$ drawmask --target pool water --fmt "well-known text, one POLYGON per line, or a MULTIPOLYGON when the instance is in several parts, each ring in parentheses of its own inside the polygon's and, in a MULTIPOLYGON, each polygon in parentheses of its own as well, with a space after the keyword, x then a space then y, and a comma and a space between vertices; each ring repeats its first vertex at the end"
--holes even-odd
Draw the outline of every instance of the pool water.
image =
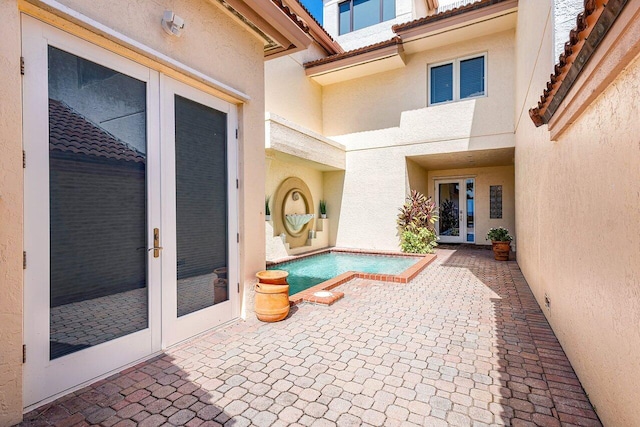
POLYGON ((289 272, 287 279, 290 286, 289 294, 292 295, 344 273, 350 271, 396 275, 401 273, 417 262, 418 258, 410 257, 399 257, 381 256, 335 252, 323 254, 298 260, 275 265, 267 268, 271 270, 283 270, 289 272))

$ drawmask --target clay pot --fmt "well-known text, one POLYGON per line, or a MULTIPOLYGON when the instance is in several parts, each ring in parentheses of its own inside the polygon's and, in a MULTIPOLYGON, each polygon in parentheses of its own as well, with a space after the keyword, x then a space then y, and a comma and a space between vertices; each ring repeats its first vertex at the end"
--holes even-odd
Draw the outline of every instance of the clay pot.
POLYGON ((256 275, 260 281, 255 286, 255 311, 258 319, 265 322, 275 322, 280 321, 286 318, 289 312, 290 307, 289 298, 289 286, 286 280, 289 272, 278 270, 259 271, 256 275))
POLYGON ((492 246, 495 260, 502 261, 509 261, 510 245, 510 241, 492 241, 492 246))

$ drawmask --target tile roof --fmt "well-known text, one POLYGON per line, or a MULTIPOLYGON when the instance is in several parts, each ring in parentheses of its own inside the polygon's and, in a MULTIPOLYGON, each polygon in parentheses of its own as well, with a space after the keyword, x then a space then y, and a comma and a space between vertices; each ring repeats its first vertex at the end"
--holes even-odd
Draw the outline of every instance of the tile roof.
POLYGON ((49 99, 49 138, 50 150, 66 153, 74 153, 139 163, 145 163, 146 159, 145 155, 88 120, 64 103, 53 99, 49 99))
POLYGON ((335 40, 326 30, 316 19, 306 7, 300 0, 292 0, 290 1, 295 1, 298 5, 302 7, 302 8, 309 16, 322 32, 328 36, 330 40, 336 43, 337 43, 335 40))
POLYGON ((391 46, 402 44, 402 41, 400 37, 396 36, 391 39, 356 49, 349 51, 347 51, 309 62, 303 64, 305 68, 308 68, 333 62, 365 53, 385 48, 391 46))
POLYGON ((531 119, 537 127, 547 123, 559 104, 575 81, 580 72, 599 43, 612 25, 615 17, 602 15, 605 9, 609 9, 611 15, 615 9, 619 13, 626 1, 611 0, 607 3, 603 0, 584 0, 584 10, 577 16, 575 28, 571 30, 569 40, 565 43, 563 52, 554 68, 554 72, 551 76, 536 107, 529 110, 529 114, 531 119), (553 110, 548 110, 553 102, 553 110), (606 18, 599 24, 601 17, 606 18), (596 25, 598 30, 593 32, 596 25))
POLYGON ((421 18, 405 23, 392 26, 392 31, 397 32, 410 29, 435 22, 455 16, 471 11, 484 8, 492 5, 504 2, 509 0, 478 0, 478 1, 470 3, 432 15, 421 18))
POLYGON ((293 22, 301 28, 304 32, 309 33, 309 28, 306 23, 302 20, 294 13, 291 10, 282 0, 271 0, 274 4, 278 6, 293 22))

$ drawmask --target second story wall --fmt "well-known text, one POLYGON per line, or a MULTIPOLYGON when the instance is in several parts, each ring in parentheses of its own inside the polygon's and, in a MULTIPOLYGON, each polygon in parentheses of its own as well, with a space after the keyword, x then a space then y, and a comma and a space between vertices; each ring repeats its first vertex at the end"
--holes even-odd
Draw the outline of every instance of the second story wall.
POLYGON ((322 87, 311 79, 306 76, 302 64, 325 56, 326 54, 315 42, 307 50, 267 61, 265 65, 265 106, 266 112, 276 114, 305 128, 320 134, 323 134, 322 117, 322 87))
POLYGON ((406 64, 403 68, 330 85, 323 88, 323 122, 324 134, 330 137, 341 136, 338 140, 349 148, 361 148, 383 144, 393 145, 411 142, 429 142, 474 137, 504 136, 513 147, 514 118, 515 31, 511 30, 406 56, 406 64), (428 106, 428 65, 484 53, 487 53, 487 96, 428 106))

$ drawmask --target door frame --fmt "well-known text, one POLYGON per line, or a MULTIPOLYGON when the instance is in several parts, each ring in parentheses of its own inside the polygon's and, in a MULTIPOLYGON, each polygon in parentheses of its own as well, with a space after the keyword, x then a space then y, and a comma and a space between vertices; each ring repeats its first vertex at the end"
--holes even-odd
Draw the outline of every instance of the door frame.
POLYGON ((238 191, 236 184, 238 177, 238 153, 236 140, 237 118, 237 109, 235 105, 208 94, 165 75, 160 75, 161 148, 162 166, 161 186, 163 190, 162 229, 165 248, 163 252, 164 263, 162 269, 163 282, 162 301, 162 347, 166 348, 239 317, 239 293, 234 290, 234 284, 239 283, 239 244, 235 236, 239 233, 238 208, 238 191), (175 155, 175 94, 227 114, 227 170, 228 266, 228 300, 180 317, 177 316, 177 261, 175 155))
POLYGON ((161 258, 156 259, 148 252, 147 267, 148 325, 146 329, 49 361, 50 329, 50 257, 49 175, 48 46, 52 46, 142 81, 146 82, 147 132, 147 246, 153 246, 151 229, 160 225, 160 185, 149 184, 160 181, 159 132, 159 73, 105 49, 23 14, 22 19, 22 54, 29 65, 23 79, 23 115, 30 119, 23 124, 23 147, 28 163, 24 170, 24 249, 28 257, 28 264, 24 271, 24 342, 27 351, 23 377, 23 401, 25 407, 31 407, 71 390, 126 365, 149 356, 161 350, 160 310, 161 258))
POLYGON ((467 208, 466 185, 466 180, 473 180, 474 192, 474 230, 477 229, 477 221, 476 212, 477 210, 475 205, 477 192, 476 189, 476 178, 472 176, 470 177, 443 177, 434 179, 434 186, 435 202, 437 207, 440 208, 440 201, 439 184, 449 184, 454 183, 459 185, 460 192, 459 193, 459 211, 458 215, 459 223, 459 236, 440 236, 439 225, 439 221, 437 222, 435 227, 441 243, 466 243, 475 244, 476 238, 475 231, 474 232, 474 240, 471 242, 467 241, 467 219, 468 215, 467 208))

